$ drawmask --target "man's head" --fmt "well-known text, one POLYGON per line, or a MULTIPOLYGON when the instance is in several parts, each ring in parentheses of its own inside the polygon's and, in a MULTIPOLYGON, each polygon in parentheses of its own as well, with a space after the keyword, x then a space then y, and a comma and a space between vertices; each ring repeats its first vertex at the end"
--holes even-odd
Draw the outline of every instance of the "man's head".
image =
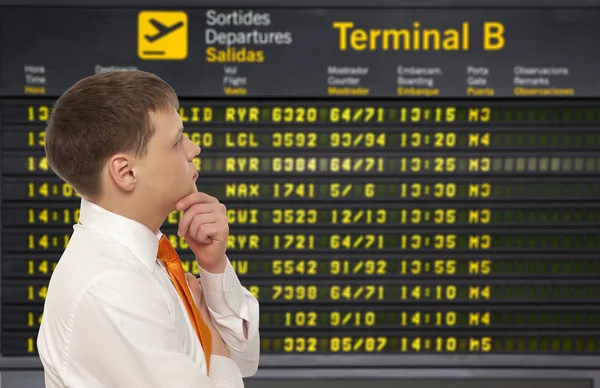
POLYGON ((46 131, 45 146, 48 163, 56 174, 71 185, 82 196, 129 217, 139 219, 152 218, 153 213, 160 217, 173 210, 177 201, 195 190, 195 177, 196 169, 192 159, 200 152, 199 148, 180 132, 183 128, 181 119, 177 112, 178 104, 177 96, 171 87, 155 75, 139 71, 119 71, 94 75, 77 82, 58 99, 52 111, 46 131))

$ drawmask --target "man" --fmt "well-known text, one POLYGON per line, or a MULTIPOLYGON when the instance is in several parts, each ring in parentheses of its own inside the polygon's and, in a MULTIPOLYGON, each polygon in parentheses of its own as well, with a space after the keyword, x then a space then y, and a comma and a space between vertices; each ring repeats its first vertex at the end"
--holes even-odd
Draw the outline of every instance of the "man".
POLYGON ((217 199, 197 191, 195 181, 198 176, 193 160, 201 151, 183 132, 182 120, 177 112, 178 102, 175 92, 159 78, 146 72, 126 71, 98 74, 81 80, 63 94, 55 104, 46 130, 45 145, 48 163, 57 175, 72 186, 82 197, 79 221, 50 281, 37 344, 45 372, 46 387, 97 388, 243 388, 242 377, 253 375, 257 369, 259 356, 258 301, 240 283, 225 253, 229 231, 225 208, 217 199), (200 267, 200 279, 184 273, 178 256, 169 241, 158 229, 173 210, 183 211, 176 234, 190 246, 200 267))

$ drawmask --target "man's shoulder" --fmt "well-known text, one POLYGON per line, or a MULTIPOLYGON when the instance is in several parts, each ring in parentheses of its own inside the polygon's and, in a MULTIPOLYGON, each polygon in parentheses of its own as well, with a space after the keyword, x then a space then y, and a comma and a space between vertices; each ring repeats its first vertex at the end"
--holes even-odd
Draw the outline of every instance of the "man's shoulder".
POLYGON ((97 274, 106 271, 112 271, 116 270, 137 272, 142 266, 140 261, 128 247, 120 243, 109 235, 98 231, 92 231, 81 228, 76 228, 72 234, 68 244, 59 261, 59 265, 69 266, 71 271, 75 270, 78 274, 81 269, 87 274, 97 274))
POLYGON ((95 300, 107 299, 119 295, 121 299, 136 298, 132 290, 149 291, 157 291, 156 279, 151 271, 144 267, 128 248, 100 233, 92 234, 83 230, 76 230, 56 266, 50 280, 47 296, 47 305, 52 306, 52 301, 59 301, 63 306, 69 302, 75 303, 83 298, 91 298, 95 300))
POLYGON ((96 252, 92 250, 86 254, 71 251, 67 249, 59 261, 51 278, 48 291, 52 293, 52 288, 61 289, 68 289, 73 295, 85 293, 101 293, 110 289, 124 292, 123 297, 127 297, 126 291, 132 287, 148 289, 157 289, 156 280, 152 273, 133 260, 126 260, 126 253, 120 254, 114 252, 101 250, 96 252))
POLYGON ((158 316, 165 328, 172 323, 173 309, 160 286, 158 278, 137 260, 130 258, 134 255, 119 244, 103 247, 98 245, 98 241, 110 242, 102 237, 92 238, 93 242, 87 249, 82 249, 90 239, 85 239, 76 233, 60 259, 51 278, 44 307, 44 320, 40 329, 40 353, 53 363, 63 362, 58 352, 86 341, 85 337, 95 330, 98 337, 106 336, 110 333, 117 331, 131 332, 144 318, 158 316))
MULTIPOLYGON (((52 276, 46 296, 44 311, 44 318, 47 328, 65 327, 71 330, 81 322, 89 322, 99 316, 110 317, 121 319, 129 319, 133 316, 145 314, 163 316, 166 320, 170 321, 173 314, 173 307, 155 277, 148 271, 128 264, 120 265, 106 265, 98 267, 90 265, 87 271, 81 264, 76 263, 72 260, 68 260, 63 263, 63 267, 52 276)), ((119 257, 103 257, 107 261, 118 261, 119 257)), ((69 335, 65 334, 65 340, 69 335)))

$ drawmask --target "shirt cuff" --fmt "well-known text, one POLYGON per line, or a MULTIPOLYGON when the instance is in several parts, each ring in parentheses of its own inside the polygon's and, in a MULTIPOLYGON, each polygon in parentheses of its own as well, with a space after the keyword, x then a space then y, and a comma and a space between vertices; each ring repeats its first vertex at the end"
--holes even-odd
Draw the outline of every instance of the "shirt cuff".
POLYGON ((245 318, 242 313, 245 299, 244 289, 239 280, 228 258, 224 272, 217 274, 209 272, 200 267, 199 271, 203 294, 208 307, 213 311, 222 316, 229 316, 233 314, 241 318, 245 318))
POLYGON ((210 360, 210 364, 209 377, 214 383, 216 387, 239 388, 243 388, 244 386, 241 373, 236 363, 229 358, 215 355, 211 355, 210 360))

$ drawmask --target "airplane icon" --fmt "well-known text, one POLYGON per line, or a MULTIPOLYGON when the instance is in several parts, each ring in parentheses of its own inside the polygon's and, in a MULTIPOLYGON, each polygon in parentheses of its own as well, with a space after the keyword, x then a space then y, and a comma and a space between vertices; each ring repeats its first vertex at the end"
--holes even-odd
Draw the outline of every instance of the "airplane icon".
POLYGON ((183 60, 187 58, 188 44, 188 30, 189 26, 187 13, 180 11, 148 11, 141 11, 138 15, 138 22, 137 45, 138 57, 143 60, 183 60))
POLYGON ((184 23, 182 20, 170 26, 165 25, 153 18, 148 21, 159 31, 153 35, 146 34, 144 36, 147 41, 151 43, 173 32, 182 27, 183 27, 184 23))

